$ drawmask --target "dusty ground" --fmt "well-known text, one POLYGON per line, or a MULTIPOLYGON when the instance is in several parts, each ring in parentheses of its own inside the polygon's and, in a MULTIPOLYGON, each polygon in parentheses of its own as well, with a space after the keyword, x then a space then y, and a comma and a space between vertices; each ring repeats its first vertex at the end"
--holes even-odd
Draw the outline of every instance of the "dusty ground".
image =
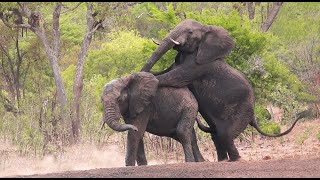
MULTIPOLYGON (((91 145, 76 147, 65 153, 60 158, 47 157, 39 161, 32 159, 22 159, 14 154, 0 155, 0 177, 92 177, 196 177, 320 177, 320 119, 298 123, 291 133, 281 138, 265 138, 256 136, 255 141, 242 142, 236 141, 237 146, 242 157, 243 161, 239 162, 217 162, 214 151, 214 146, 210 143, 200 141, 199 144, 200 149, 207 162, 199 163, 183 163, 183 155, 181 147, 177 146, 175 150, 176 154, 171 157, 163 158, 164 154, 154 155, 149 155, 148 158, 149 165, 138 167, 124 167, 125 147, 111 146, 101 149, 95 147, 91 145)), ((282 126, 283 130, 288 129, 282 126)), ((122 136, 117 143, 121 140, 122 136)))
POLYGON ((89 178, 158 178, 201 178, 224 177, 256 177, 260 178, 265 177, 290 177, 288 178, 297 177, 314 177, 312 178, 320 177, 320 158, 315 159, 303 160, 292 159, 272 160, 249 162, 213 162, 191 163, 172 164, 162 165, 155 165, 135 167, 107 168, 79 171, 71 171, 60 173, 54 173, 42 175, 22 176, 17 177, 47 178, 57 177, 64 178, 72 178, 76 177, 89 178))

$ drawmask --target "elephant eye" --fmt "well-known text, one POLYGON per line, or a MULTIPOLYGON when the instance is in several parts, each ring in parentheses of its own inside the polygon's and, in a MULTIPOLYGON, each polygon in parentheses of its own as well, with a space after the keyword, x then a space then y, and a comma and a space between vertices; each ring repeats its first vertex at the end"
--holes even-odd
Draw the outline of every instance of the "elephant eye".
POLYGON ((190 30, 187 32, 190 34, 194 33, 190 30))

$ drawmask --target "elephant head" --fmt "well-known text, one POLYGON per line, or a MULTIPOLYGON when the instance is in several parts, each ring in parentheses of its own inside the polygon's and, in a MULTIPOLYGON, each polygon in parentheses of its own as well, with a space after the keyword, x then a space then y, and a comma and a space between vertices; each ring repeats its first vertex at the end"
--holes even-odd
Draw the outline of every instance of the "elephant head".
POLYGON ((103 106, 103 121, 112 129, 116 131, 120 131, 133 130, 138 131, 137 127, 130 124, 120 124, 120 115, 125 116, 131 118, 133 118, 143 111, 146 106, 151 102, 151 98, 155 95, 158 85, 158 80, 151 73, 143 72, 132 74, 125 77, 115 79, 106 84, 103 89, 103 93, 101 99, 103 106))
POLYGON ((151 56, 148 61, 143 68, 142 71, 149 71, 152 67, 168 50, 172 48, 180 52, 192 53, 197 51, 196 60, 197 64, 202 64, 210 62, 223 57, 230 53, 230 52, 234 47, 234 43, 232 39, 228 33, 224 28, 212 25, 204 25, 197 21, 190 19, 183 21, 173 29, 159 45, 155 52, 151 56))

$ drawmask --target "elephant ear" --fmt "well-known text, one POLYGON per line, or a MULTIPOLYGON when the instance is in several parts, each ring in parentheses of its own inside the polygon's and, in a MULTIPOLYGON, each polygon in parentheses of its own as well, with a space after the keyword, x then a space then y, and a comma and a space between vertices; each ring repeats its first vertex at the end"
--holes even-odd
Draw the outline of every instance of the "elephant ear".
POLYGON ((217 59, 222 58, 229 54, 230 52, 234 47, 235 46, 231 36, 228 33, 225 29, 220 27, 214 26, 210 26, 205 29, 207 29, 199 45, 196 61, 199 64, 204 64, 213 61, 217 59))
POLYGON ((140 73, 135 73, 134 76, 133 80, 130 82, 129 87, 129 109, 130 117, 132 118, 136 116, 144 110, 146 106, 150 105, 151 99, 155 96, 158 86, 158 81, 153 74, 146 72, 138 72, 140 73))

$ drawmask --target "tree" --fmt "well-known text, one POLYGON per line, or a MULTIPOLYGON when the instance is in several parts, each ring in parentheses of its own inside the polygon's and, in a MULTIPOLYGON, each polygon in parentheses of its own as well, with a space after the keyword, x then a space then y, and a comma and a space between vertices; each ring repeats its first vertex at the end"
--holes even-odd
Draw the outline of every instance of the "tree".
POLYGON ((83 87, 83 69, 86 58, 86 57, 90 43, 91 43, 92 37, 95 31, 101 26, 103 21, 99 23, 98 24, 96 19, 95 21, 95 16, 97 15, 93 10, 93 5, 90 3, 86 3, 87 9, 86 19, 87 21, 87 28, 82 44, 81 50, 79 54, 77 63, 76 68, 74 83, 73 90, 73 95, 71 111, 72 121, 72 133, 74 141, 77 142, 78 140, 81 126, 80 121, 80 111, 81 95, 83 87))
POLYGON ((250 20, 254 19, 255 11, 255 7, 253 3, 255 2, 247 2, 248 9, 249 15, 249 19, 252 19, 250 20))
POLYGON ((7 9, 17 13, 7 15, 2 12, 0 17, 4 24, 10 28, 27 28, 34 32, 41 41, 44 47, 52 70, 55 82, 58 100, 60 106, 63 113, 67 100, 66 95, 65 88, 62 81, 60 69, 59 64, 58 66, 60 47, 60 41, 59 20, 62 6, 62 2, 56 2, 52 15, 52 38, 51 43, 48 37, 48 33, 47 29, 48 27, 43 16, 39 11, 30 9, 29 7, 29 3, 22 3, 16 2, 17 6, 7 9), (19 22, 14 21, 11 25, 7 18, 13 15, 17 17, 21 16, 27 18, 27 23, 19 22))
POLYGON ((266 21, 262 23, 261 28, 261 29, 263 32, 267 32, 274 21, 283 3, 284 2, 275 2, 271 5, 271 9, 270 10, 269 4, 268 2, 267 16, 266 21))
POLYGON ((238 3, 233 3, 233 8, 237 10, 240 16, 243 16, 245 11, 245 7, 247 6, 247 10, 248 12, 247 14, 250 20, 254 20, 256 13, 261 13, 261 19, 260 24, 261 22, 260 28, 262 32, 267 32, 274 21, 283 3, 284 2, 269 2, 261 4, 261 2, 236 2, 238 3), (259 10, 255 10, 257 9, 256 6, 260 6, 260 8, 259 10), (265 7, 267 8, 267 12, 265 12, 265 7))
POLYGON ((73 89, 73 94, 71 110, 72 128, 72 133, 74 142, 78 142, 81 127, 80 120, 80 111, 81 97, 83 86, 83 73, 84 65, 89 46, 92 40, 93 35, 98 29, 102 29, 106 28, 111 23, 108 20, 113 13, 117 13, 114 11, 122 12, 117 9, 121 7, 125 9, 129 6, 132 6, 136 4, 135 2, 131 3, 86 3, 87 11, 86 18, 87 24, 87 28, 82 44, 81 50, 78 56, 78 60, 77 62, 74 82, 73 89))

